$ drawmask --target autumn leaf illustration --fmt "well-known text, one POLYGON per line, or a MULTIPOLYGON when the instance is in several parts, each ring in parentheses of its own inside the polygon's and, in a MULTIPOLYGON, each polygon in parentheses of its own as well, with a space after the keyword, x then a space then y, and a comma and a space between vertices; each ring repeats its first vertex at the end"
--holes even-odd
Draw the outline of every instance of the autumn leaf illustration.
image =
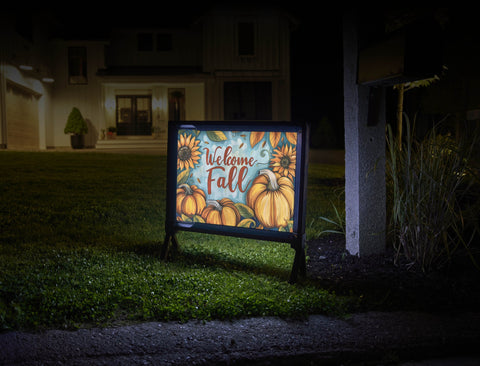
POLYGON ((250 218, 250 219, 255 217, 255 213, 254 212, 251 208, 244 204, 239 202, 238 202, 234 204, 236 205, 235 206, 238 210, 241 216, 242 217, 246 218, 250 218))
POLYGON ((179 185, 184 183, 188 180, 190 172, 189 169, 187 169, 181 172, 181 173, 177 175, 177 185, 179 185))
POLYGON ((275 148, 280 140, 281 136, 281 132, 270 132, 269 135, 269 137, 272 148, 275 148))
POLYGON ((210 140, 216 142, 225 141, 227 138, 225 134, 221 131, 207 131, 206 133, 210 140))
POLYGON ((194 215, 192 218, 193 222, 201 223, 205 223, 205 221, 202 217, 198 215, 194 215))
POLYGON ((255 131, 250 133, 250 142, 252 149, 264 136, 265 132, 260 132, 262 131, 257 132, 255 131))
POLYGON ((286 132, 286 137, 289 142, 294 145, 296 145, 297 139, 297 133, 293 132, 286 132))
POLYGON ((243 219, 238 223, 237 227, 248 228, 255 228, 256 223, 255 222, 253 219, 243 219))

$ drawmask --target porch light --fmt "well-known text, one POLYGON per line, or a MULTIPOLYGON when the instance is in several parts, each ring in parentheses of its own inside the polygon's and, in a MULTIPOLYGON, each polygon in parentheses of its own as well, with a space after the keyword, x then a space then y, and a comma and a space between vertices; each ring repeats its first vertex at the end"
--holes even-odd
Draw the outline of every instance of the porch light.
POLYGON ((155 97, 152 100, 152 107, 154 110, 159 109, 164 109, 165 107, 165 103, 164 99, 155 97))
POLYGON ((24 64, 20 64, 22 65, 19 65, 19 68, 22 70, 27 71, 31 71, 33 70, 33 66, 24 64))
POLYGON ((110 110, 114 110, 115 108, 115 99, 111 97, 106 97, 105 104, 106 109, 110 110))

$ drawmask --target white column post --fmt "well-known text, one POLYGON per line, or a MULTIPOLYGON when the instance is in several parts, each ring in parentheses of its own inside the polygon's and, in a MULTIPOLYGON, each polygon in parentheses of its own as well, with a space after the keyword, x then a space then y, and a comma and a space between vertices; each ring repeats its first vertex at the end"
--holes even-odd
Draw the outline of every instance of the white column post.
POLYGON ((385 248, 386 209, 385 168, 385 98, 384 91, 380 86, 377 92, 378 112, 373 120, 369 118, 369 99, 372 88, 357 84, 357 67, 359 31, 355 14, 349 14, 344 17, 343 31, 344 97, 345 150, 346 249, 352 254, 362 256, 383 252, 385 248))

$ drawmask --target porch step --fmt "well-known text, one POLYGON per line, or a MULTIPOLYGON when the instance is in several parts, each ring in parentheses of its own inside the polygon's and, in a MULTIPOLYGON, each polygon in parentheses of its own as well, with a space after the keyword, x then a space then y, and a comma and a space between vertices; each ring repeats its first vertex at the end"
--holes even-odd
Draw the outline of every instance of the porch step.
POLYGON ((157 149, 166 152, 167 150, 167 140, 163 139, 141 138, 136 137, 134 138, 118 138, 112 139, 98 140, 96 144, 96 149, 157 149))

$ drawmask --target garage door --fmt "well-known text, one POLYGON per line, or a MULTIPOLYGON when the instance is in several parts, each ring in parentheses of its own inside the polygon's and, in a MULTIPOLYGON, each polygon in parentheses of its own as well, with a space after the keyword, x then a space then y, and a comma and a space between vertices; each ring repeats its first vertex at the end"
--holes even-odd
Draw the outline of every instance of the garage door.
POLYGON ((7 149, 36 149, 39 147, 38 106, 38 95, 32 91, 12 83, 7 82, 6 105, 7 149))

